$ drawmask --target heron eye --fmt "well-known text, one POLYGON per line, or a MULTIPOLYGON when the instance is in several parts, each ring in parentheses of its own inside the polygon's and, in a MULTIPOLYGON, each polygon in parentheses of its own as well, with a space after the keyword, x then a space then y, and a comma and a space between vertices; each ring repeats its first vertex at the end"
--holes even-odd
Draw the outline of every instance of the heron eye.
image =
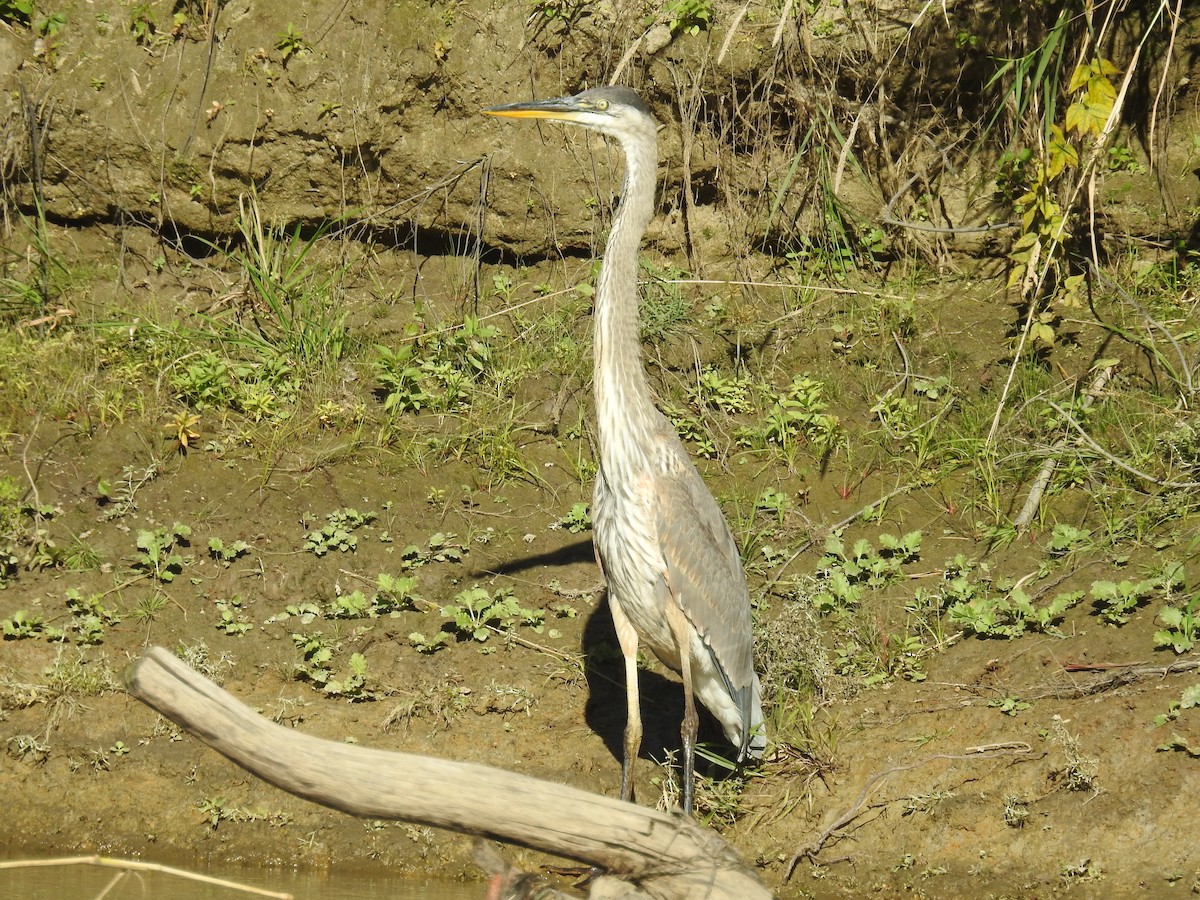
POLYGON ((603 111, 607 110, 609 106, 609 101, 602 99, 598 99, 600 100, 595 101, 594 105, 597 110, 603 111))

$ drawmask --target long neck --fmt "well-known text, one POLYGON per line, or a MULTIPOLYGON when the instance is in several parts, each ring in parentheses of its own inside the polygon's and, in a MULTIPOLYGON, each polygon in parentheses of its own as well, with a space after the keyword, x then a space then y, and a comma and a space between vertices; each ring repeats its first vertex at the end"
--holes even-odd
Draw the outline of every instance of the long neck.
POLYGON ((638 254, 640 243, 653 212, 657 162, 656 138, 653 133, 641 138, 632 138, 623 146, 626 162, 621 202, 612 224, 598 281, 594 313, 594 386, 602 467, 613 476, 624 461, 638 465, 628 454, 641 455, 642 447, 638 439, 649 434, 656 415, 641 360, 638 314, 638 254))

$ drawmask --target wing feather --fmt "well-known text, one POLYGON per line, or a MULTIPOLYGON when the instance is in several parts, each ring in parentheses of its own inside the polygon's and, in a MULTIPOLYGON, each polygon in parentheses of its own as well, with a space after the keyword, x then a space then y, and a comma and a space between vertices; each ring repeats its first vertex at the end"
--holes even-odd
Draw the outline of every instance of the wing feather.
POLYGON ((692 624, 697 629, 744 718, 743 734, 750 732, 751 695, 754 678, 751 633, 751 610, 743 568, 736 544, 723 513, 681 445, 671 457, 658 485, 656 517, 659 544, 667 565, 667 584, 692 624))

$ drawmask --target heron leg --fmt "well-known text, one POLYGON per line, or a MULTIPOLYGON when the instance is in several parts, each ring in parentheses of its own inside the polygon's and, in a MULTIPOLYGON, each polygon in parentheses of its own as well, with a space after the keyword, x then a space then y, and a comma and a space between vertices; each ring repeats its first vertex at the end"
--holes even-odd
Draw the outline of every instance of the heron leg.
POLYGON ((683 747, 682 807, 685 815, 692 816, 694 788, 695 747, 698 730, 698 718, 695 706, 690 659, 690 640, 692 628, 683 611, 672 599, 667 600, 667 617, 679 650, 680 666, 684 690, 685 708, 681 726, 681 736, 683 747))
POLYGON ((621 799, 628 802, 632 799, 633 783, 633 767, 640 751, 643 733, 640 711, 640 702, 637 665, 638 637, 635 629, 618 602, 610 593, 609 604, 618 641, 624 658, 628 708, 627 721, 624 733, 624 756, 622 764, 621 799))

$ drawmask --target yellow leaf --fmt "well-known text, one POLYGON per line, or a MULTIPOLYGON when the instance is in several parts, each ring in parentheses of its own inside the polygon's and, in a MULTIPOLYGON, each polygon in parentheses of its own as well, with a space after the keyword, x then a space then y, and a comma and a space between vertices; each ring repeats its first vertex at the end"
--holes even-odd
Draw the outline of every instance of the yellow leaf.
POLYGON ((1054 344, 1055 334, 1053 327, 1044 323, 1035 323, 1031 329, 1031 335, 1034 340, 1051 346, 1054 344))
POLYGON ((1079 102, 1075 102, 1068 107, 1065 118, 1066 128, 1070 131, 1075 131, 1082 134, 1085 130, 1086 114, 1086 109, 1083 104, 1079 102))
POLYGON ((1107 104, 1110 108, 1116 98, 1116 87, 1106 78, 1099 77, 1089 80, 1086 98, 1089 105, 1100 106, 1107 104))
POLYGON ((1068 92, 1072 93, 1083 88, 1092 76, 1091 66, 1085 63, 1078 65, 1072 74, 1068 88, 1068 92))

